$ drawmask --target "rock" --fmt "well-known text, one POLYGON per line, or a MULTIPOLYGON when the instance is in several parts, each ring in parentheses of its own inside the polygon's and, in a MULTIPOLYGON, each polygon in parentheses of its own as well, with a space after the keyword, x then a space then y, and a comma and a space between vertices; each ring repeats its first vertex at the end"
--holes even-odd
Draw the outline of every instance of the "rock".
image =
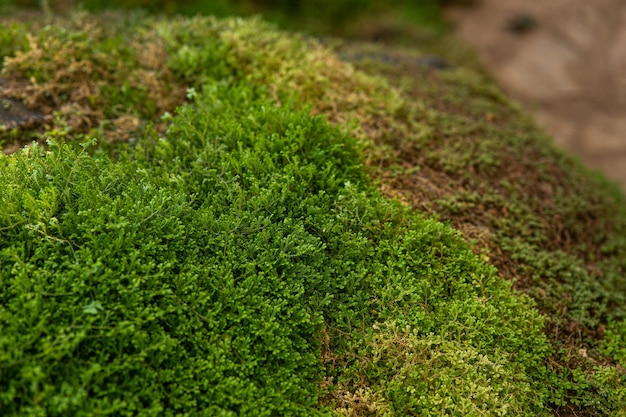
POLYGON ((581 88, 568 69, 576 63, 578 57, 576 53, 556 38, 547 36, 534 37, 518 47, 517 54, 498 70, 500 81, 518 96, 531 101, 544 101, 556 98, 567 98, 580 94, 581 88))
POLYGON ((18 100, 6 97, 0 97, 0 125, 8 129, 19 128, 23 127, 26 128, 30 127, 34 124, 37 124, 44 121, 44 115, 39 112, 31 110, 18 100))
POLYGON ((523 34, 528 32, 533 29, 537 26, 537 22, 535 18, 531 15, 527 13, 521 13, 512 17, 507 23, 506 27, 510 32, 518 34, 523 34))
POLYGON ((435 69, 444 70, 453 68, 453 66, 447 62, 440 58, 436 56, 425 56, 416 59, 416 63, 419 65, 426 66, 435 69))

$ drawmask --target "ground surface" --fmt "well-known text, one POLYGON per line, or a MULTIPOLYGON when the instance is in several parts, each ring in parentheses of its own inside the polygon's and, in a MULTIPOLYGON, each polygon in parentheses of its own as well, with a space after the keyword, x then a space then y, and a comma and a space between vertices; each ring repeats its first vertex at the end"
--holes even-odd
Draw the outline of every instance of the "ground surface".
POLYGON ((483 62, 505 90, 534 113, 539 121, 559 144, 578 154, 591 167, 604 170, 609 177, 620 182, 626 188, 626 2, 619 0, 599 0, 592 2, 581 0, 554 0, 547 2, 530 2, 523 0, 482 0, 478 6, 449 8, 448 13, 455 25, 457 34, 477 50, 483 62), (517 31, 511 28, 517 18, 517 31))

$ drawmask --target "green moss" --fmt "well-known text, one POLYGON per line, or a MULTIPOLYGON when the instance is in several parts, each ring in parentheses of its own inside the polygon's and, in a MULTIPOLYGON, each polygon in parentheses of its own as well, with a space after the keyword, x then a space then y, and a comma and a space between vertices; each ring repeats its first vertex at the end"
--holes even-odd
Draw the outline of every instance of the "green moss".
POLYGON ((12 56, 16 51, 27 47, 26 25, 15 22, 8 25, 0 32, 0 57, 12 56))
MULTIPOLYGON (((93 157, 56 144, 45 154, 37 148, 2 160, 2 275, 8 278, 2 287, 3 405, 8 415, 92 413, 96 412, 141 415, 203 412, 207 415, 311 414, 317 407, 323 373, 321 343, 324 334, 331 335, 327 354, 364 360, 374 354, 372 326, 399 327, 398 333, 422 345, 434 335, 474 346, 476 352, 460 358, 464 366, 449 367, 438 384, 462 395, 477 382, 459 383, 476 354, 513 367, 517 374, 548 372, 540 362, 550 348, 541 334, 541 321, 526 301, 512 294, 510 287, 475 257, 452 230, 433 221, 422 219, 382 199, 366 183, 353 140, 318 119, 258 98, 258 92, 237 84, 207 85, 192 104, 185 106, 173 121, 166 138, 145 143, 115 164, 102 154, 93 157)), ((386 385, 379 393, 402 415, 404 400, 395 387, 386 385)), ((540 410, 549 393, 534 393, 538 400, 529 402, 521 390, 517 409, 540 410)), ((392 371, 384 360, 367 368, 378 384, 392 371)), ((343 381, 353 368, 350 364, 327 372, 343 381)), ((435 383, 423 401, 434 405, 442 392, 435 383)), ((418 388, 426 382, 410 370, 410 362, 404 365, 418 388)), ((490 407, 479 398, 476 408, 490 407)))
MULTIPOLYGON (((622 300, 613 290, 623 288, 623 215, 618 194, 559 151, 485 77, 468 70, 437 73, 415 64, 405 52, 389 51, 396 59, 391 66, 374 56, 359 71, 316 42, 280 32, 257 19, 178 18, 169 20, 139 20, 127 30, 140 45, 157 45, 176 84, 187 88, 187 103, 140 130, 131 146, 116 148, 115 159, 86 141, 82 147, 51 140, 49 150, 36 146, 0 159, 0 407, 9 415, 442 415, 547 415, 557 407, 586 407, 596 413, 619 413, 624 401, 624 376, 608 360, 623 361, 622 300), (590 331, 610 321, 605 345, 588 336, 569 346, 552 335, 575 321, 590 331), (463 240, 463 218, 473 219, 491 232, 478 257, 463 240), (384 197, 375 187, 449 221, 447 225, 384 197), (555 244, 555 223, 582 240, 575 245, 555 244), (513 289, 511 279, 532 278, 526 290, 535 300, 513 289), (515 268, 496 270, 486 259, 511 261, 515 268), (586 350, 586 362, 572 354, 572 346, 586 350), (408 184, 428 184, 422 188, 401 188, 408 184)), ((60 49, 45 49, 43 54, 60 54, 84 44, 85 61, 130 62, 131 68, 142 65, 136 49, 118 44, 124 39, 110 35, 94 39, 89 31, 51 27, 44 29, 72 40, 60 49)), ((123 115, 146 103, 130 100, 148 90, 141 81, 126 88, 107 79, 102 90, 129 104, 123 115)), ((43 70, 55 55, 24 61, 18 72, 40 71, 42 85, 51 79, 43 70)), ((46 132, 50 137, 80 139, 81 134, 46 132)), ((149 110, 136 117, 151 118, 149 110)))
MULTIPOLYGON (((416 64, 414 54, 388 48, 384 52, 367 46, 371 60, 355 62, 364 71, 377 76, 384 75, 399 92, 406 113, 413 115, 413 123, 426 127, 420 130, 408 129, 405 117, 389 110, 376 123, 389 126, 386 135, 366 134, 372 139, 374 175, 380 180, 387 195, 398 196, 409 204, 436 213, 465 232, 466 238, 477 243, 476 250, 499 266, 501 277, 518 280, 517 285, 536 300, 540 309, 548 318, 547 334, 559 352, 561 373, 572 391, 565 396, 565 403, 605 410, 597 400, 599 387, 595 383, 600 376, 615 371, 614 366, 596 367, 597 360, 611 362, 612 353, 605 359, 598 344, 608 320, 622 319, 624 312, 624 261, 626 254, 623 237, 626 230, 623 199, 616 187, 597 174, 589 173, 579 162, 556 147, 535 124, 497 90, 492 81, 482 75, 462 68, 438 72, 416 64), (571 368, 581 372, 582 379, 572 380, 571 368), (392 142, 387 138, 403 138, 392 142)), ((620 384, 611 389, 613 400, 605 400, 616 410, 623 406, 620 384)), ((339 48, 342 54, 363 54, 361 45, 344 45, 339 48)))

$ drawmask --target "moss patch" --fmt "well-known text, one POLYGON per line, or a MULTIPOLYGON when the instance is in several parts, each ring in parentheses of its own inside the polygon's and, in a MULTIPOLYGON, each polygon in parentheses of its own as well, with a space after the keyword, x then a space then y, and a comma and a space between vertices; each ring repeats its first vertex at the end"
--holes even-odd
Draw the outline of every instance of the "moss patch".
MULTIPOLYGON (((596 174, 589 173, 579 162, 556 147, 535 124, 497 90, 491 81, 481 74, 461 68, 440 70, 421 64, 416 53, 349 44, 339 48, 342 54, 368 58, 353 60, 355 65, 368 73, 384 77, 400 94, 395 115, 391 110, 378 119, 378 125, 390 126, 382 136, 377 129, 364 135, 375 140, 370 164, 383 192, 414 207, 437 215, 440 219, 449 221, 474 243, 475 252, 498 267, 501 277, 515 280, 515 286, 533 297, 548 319, 546 333, 558 351, 555 360, 568 368, 581 368, 590 380, 606 364, 616 365, 618 372, 623 372, 623 367, 601 353, 607 323, 623 320, 625 290, 624 201, 617 188, 596 174)), ((591 402, 589 395, 579 391, 574 394, 575 402, 591 402)))
POLYGON ((87 14, 76 14, 71 18, 61 19, 55 24, 44 26, 38 23, 19 22, 13 23, 4 37, 4 67, 2 73, 2 96, 20 100, 27 106, 48 116, 41 129, 32 131, 5 129, 0 137, 11 150, 25 143, 51 136, 68 140, 82 134, 90 134, 104 137, 106 141, 127 140, 142 130, 147 121, 155 121, 165 112, 174 110, 185 99, 185 89, 164 63, 167 56, 163 43, 144 25, 144 31, 139 30, 132 16, 121 16, 97 19, 87 14))
POLYGON ((0 216, 2 285, 0 295, 2 405, 12 415, 103 413, 138 415, 198 414, 215 415, 566 415, 568 410, 585 415, 618 415, 625 402, 624 373, 624 202, 615 188, 560 151, 481 74, 468 69, 436 70, 416 51, 337 43, 335 52, 312 40, 279 32, 259 20, 201 18, 160 20, 134 18, 124 39, 105 31, 100 20, 84 15, 43 28, 36 25, 6 26, 27 41, 4 42, 9 55, 3 76, 23 85, 11 91, 25 100, 39 93, 55 108, 74 105, 102 115, 84 129, 70 124, 81 112, 57 112, 55 122, 30 135, 41 140, 52 137, 48 152, 38 147, 0 158, 0 216), (113 160, 105 151, 60 143, 59 139, 82 142, 91 134, 107 140, 130 129, 109 122, 125 116, 138 119, 130 146, 116 146, 113 160), (54 59, 80 50, 78 69, 119 66, 127 79, 137 75, 137 83, 124 84, 114 71, 66 73, 54 59), (165 106, 144 106, 152 91, 165 98, 165 91, 187 91, 165 106), (74 97, 63 83, 92 86, 99 95, 74 97), (68 40, 57 45, 49 34, 68 40))

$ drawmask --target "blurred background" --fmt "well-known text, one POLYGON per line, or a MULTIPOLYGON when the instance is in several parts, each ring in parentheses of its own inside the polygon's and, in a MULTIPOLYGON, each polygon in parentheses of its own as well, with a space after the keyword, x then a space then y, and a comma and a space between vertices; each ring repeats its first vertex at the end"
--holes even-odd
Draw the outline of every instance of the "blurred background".
POLYGON ((5 6, 5 11, 17 8, 41 9, 46 8, 58 13, 63 13, 77 7, 92 11, 123 8, 130 9, 140 8, 151 13, 180 14, 189 16, 199 14, 210 14, 220 16, 261 14, 267 19, 286 29, 301 31, 317 35, 356 36, 361 32, 363 25, 378 19, 393 23, 397 27, 406 27, 409 23, 441 30, 445 25, 440 7, 451 2, 447 0, 269 0, 0 0, 0 7, 5 6))
POLYGON ((626 191, 626 0, 555 0, 536 2, 522 0, 220 0, 0 0, 0 13, 16 13, 19 9, 33 12, 66 13, 76 8, 97 11, 113 8, 141 9, 149 13, 180 14, 184 15, 213 14, 218 16, 259 14, 283 28, 325 37, 333 36, 417 46, 430 54, 429 45, 447 45, 440 41, 452 33, 476 51, 482 65, 499 83, 504 90, 531 112, 559 144, 579 155, 588 166, 603 171, 626 191))
POLYGON ((602 170, 611 178, 621 183, 622 189, 626 191, 626 0, 559 0, 541 1, 513 0, 481 0, 477 6, 469 8, 449 7, 445 12, 458 36, 475 49, 488 70, 498 81, 502 88, 526 107, 555 139, 560 144, 579 155, 588 166, 602 170))

